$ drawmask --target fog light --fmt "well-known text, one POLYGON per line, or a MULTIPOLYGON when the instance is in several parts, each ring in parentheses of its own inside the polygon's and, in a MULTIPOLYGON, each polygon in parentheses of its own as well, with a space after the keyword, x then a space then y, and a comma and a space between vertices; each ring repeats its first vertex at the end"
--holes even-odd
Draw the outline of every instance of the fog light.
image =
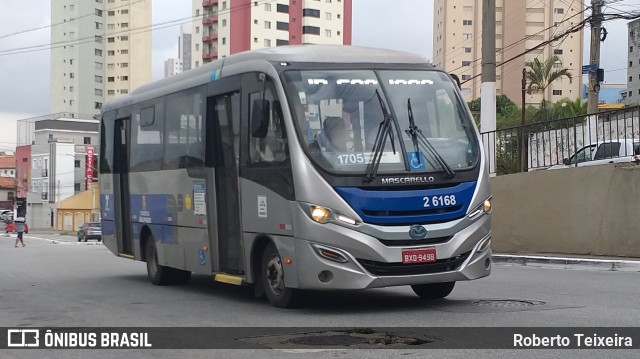
POLYGON ((488 257, 485 261, 485 269, 488 270, 491 268, 491 259, 489 258, 488 257))
POLYGON ((334 250, 332 250, 323 246, 320 246, 316 244, 311 245, 315 251, 320 257, 336 262, 340 263, 344 263, 348 262, 348 259, 342 254, 334 250))
POLYGON ((315 207, 312 207, 311 216, 313 220, 319 223, 327 223, 329 220, 331 215, 330 211, 326 208, 317 206, 313 206, 315 207))
POLYGON ((323 283, 328 283, 332 281, 333 277, 333 273, 329 271, 325 270, 321 272, 320 272, 318 276, 319 281, 323 283))
POLYGON ((480 253, 484 251, 489 247, 491 242, 491 237, 487 238, 482 242, 478 248, 477 252, 480 253))

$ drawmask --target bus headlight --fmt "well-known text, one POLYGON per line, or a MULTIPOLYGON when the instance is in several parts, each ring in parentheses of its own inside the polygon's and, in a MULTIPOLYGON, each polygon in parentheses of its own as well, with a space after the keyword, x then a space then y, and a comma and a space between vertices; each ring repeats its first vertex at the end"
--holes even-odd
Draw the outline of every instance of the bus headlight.
POLYGON ((328 209, 324 207, 316 206, 312 206, 311 209, 311 218, 315 221, 319 223, 326 223, 330 220, 331 216, 331 211, 328 209))

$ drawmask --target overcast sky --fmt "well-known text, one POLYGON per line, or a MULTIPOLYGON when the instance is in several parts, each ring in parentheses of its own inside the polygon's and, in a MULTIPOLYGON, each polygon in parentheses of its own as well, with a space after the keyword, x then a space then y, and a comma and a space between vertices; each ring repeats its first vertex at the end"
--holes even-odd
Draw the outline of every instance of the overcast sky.
MULTIPOLYGON (((40 51, 14 55, 2 56, 1 51, 21 47, 46 44, 50 42, 50 0, 2 0, 2 8, 0 12, 0 150, 14 150, 16 139, 16 120, 48 114, 50 109, 50 51, 40 51), (5 35, 40 27, 44 29, 11 36, 5 35)), ((353 45, 357 45, 402 50, 421 54, 430 60, 432 55, 433 0, 353 0, 353 45)), ((619 20, 606 25, 610 35, 602 46, 601 67, 607 69, 606 83, 626 83, 626 63, 627 29, 625 21, 619 20)), ((163 62, 168 58, 177 57, 178 25, 153 32, 153 80, 161 79, 163 75, 163 62)), ((153 24, 190 17, 192 0, 153 0, 153 24)), ((624 0, 614 5, 617 9, 637 10, 639 0, 624 0)), ((585 52, 590 47, 585 40, 585 52)), ((588 29, 585 33, 585 39, 589 39, 588 29)))

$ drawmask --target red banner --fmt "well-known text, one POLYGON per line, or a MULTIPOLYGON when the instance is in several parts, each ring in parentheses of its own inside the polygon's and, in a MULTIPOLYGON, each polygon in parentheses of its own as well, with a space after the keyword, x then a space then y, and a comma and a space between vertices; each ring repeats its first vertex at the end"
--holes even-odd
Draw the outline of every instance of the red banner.
POLYGON ((86 190, 89 190, 93 179, 94 157, 94 148, 91 144, 86 147, 86 159, 85 161, 86 165, 85 174, 86 186, 86 190))

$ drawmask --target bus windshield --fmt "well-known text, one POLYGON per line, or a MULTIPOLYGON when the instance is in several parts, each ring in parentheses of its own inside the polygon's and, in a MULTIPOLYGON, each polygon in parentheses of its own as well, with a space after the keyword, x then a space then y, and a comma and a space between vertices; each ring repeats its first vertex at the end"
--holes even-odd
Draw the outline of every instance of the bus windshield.
POLYGON ((395 117, 379 160, 378 173, 405 173, 408 167, 410 172, 441 172, 446 167, 453 171, 468 169, 476 165, 479 153, 479 145, 469 117, 447 74, 437 71, 411 70, 367 70, 303 71, 289 70, 284 75, 286 88, 290 96, 294 120, 302 137, 302 142, 313 161, 329 172, 344 174, 364 174, 372 160, 376 137, 385 133, 379 127, 385 119, 383 107, 395 117), (418 141, 409 132, 412 121, 427 143, 418 141), (396 120, 400 131, 396 131, 396 120))

